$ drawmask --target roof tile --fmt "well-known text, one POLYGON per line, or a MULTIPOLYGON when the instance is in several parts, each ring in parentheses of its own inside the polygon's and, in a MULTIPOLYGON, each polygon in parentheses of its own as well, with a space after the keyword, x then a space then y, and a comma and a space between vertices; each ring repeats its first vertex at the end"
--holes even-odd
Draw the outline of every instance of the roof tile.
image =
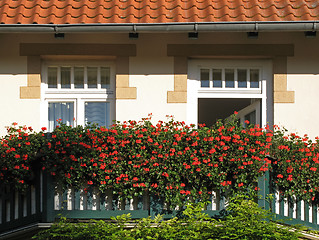
POLYGON ((177 22, 203 22, 246 21, 289 21, 312 20, 319 20, 319 0, 208 0, 88 0, 84 1, 80 0, 0 0, 0 23, 9 24, 71 24, 94 23, 154 23, 177 22))

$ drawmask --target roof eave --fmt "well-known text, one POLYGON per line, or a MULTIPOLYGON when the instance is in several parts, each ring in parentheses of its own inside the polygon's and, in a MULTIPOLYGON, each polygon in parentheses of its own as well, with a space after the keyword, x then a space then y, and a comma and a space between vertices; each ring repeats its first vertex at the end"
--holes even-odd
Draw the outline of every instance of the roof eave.
POLYGON ((94 32, 189 32, 193 31, 198 32, 251 32, 256 31, 260 32, 287 31, 317 31, 319 28, 319 21, 260 21, 258 22, 202 22, 172 23, 108 23, 86 24, 0 24, 0 33, 33 33, 31 32, 46 33, 51 32, 60 33, 79 32, 77 33, 94 32))

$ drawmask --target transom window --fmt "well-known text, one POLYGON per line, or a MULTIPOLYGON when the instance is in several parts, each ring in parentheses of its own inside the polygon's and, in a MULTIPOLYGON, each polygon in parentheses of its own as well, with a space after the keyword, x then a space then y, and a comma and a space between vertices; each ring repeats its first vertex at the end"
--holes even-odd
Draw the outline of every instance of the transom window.
POLYGON ((88 123, 95 123, 101 126, 109 126, 114 118, 114 106, 115 102, 114 95, 114 86, 115 78, 114 67, 110 62, 88 63, 68 63, 64 62, 60 63, 50 63, 43 66, 43 74, 42 107, 45 117, 41 120, 43 125, 47 125, 48 131, 53 131, 59 121, 71 126, 80 125, 84 125, 88 123))
POLYGON ((260 89, 261 86, 260 69, 256 68, 200 68, 200 88, 212 88, 217 90, 220 89, 254 89, 252 90, 260 89))
POLYGON ((110 89, 110 67, 96 66, 49 66, 47 69, 47 74, 48 76, 47 81, 47 85, 49 89, 110 89))

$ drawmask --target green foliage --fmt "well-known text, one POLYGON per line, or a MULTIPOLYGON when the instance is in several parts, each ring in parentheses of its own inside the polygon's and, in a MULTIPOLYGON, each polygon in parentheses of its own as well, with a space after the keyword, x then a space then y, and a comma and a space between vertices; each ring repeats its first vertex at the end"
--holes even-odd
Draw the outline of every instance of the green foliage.
POLYGON ((298 239, 298 230, 278 225, 278 223, 271 221, 272 217, 272 213, 259 207, 257 203, 250 198, 249 196, 245 195, 240 195, 236 197, 231 199, 227 208, 229 213, 221 223, 220 231, 221 239, 282 239, 280 240, 288 239, 286 240, 298 239))
POLYGON ((181 240, 228 239, 249 239, 253 240, 266 239, 297 240, 299 235, 298 230, 290 227, 279 225, 277 223, 270 221, 272 216, 270 212, 259 208, 257 204, 244 195, 240 195, 231 199, 227 208, 228 214, 224 219, 216 220, 209 217, 201 211, 206 204, 201 203, 195 204, 188 204, 183 213, 185 218, 175 218, 164 221, 160 215, 153 219, 146 218, 133 222, 128 214, 113 218, 113 222, 95 221, 88 223, 70 223, 64 218, 47 230, 41 232, 32 238, 40 240, 75 239, 73 240, 82 239, 103 239, 117 239, 160 240, 177 239, 181 240))

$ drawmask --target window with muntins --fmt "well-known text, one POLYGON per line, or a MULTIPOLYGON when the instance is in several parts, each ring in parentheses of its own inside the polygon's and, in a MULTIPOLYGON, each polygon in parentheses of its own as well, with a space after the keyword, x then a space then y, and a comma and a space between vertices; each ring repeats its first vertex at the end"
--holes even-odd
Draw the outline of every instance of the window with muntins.
POLYGON ((114 118, 114 84, 115 80, 114 67, 111 63, 91 63, 87 64, 71 63, 50 63, 45 64, 43 71, 44 78, 42 95, 43 97, 42 111, 46 112, 46 121, 43 116, 42 122, 47 124, 48 131, 53 131, 59 122, 74 126, 77 125, 84 125, 90 123, 94 123, 99 125, 108 127, 114 118))
POLYGON ((200 88, 205 89, 212 89, 217 91, 220 90, 244 90, 261 91, 261 86, 260 69, 256 68, 200 68, 200 88))

